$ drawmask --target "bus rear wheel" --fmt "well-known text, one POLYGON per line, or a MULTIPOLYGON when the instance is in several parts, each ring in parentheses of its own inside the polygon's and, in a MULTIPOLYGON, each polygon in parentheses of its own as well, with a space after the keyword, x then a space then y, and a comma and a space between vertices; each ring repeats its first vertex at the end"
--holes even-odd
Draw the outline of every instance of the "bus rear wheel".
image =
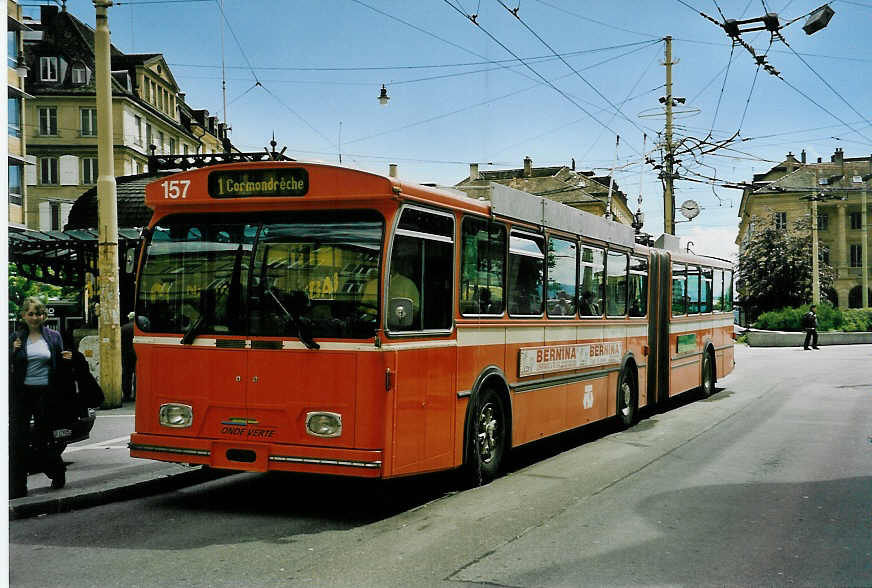
POLYGON ((713 361, 711 352, 706 352, 703 357, 702 375, 701 394, 703 398, 708 398, 715 392, 715 382, 714 361, 713 361))
POLYGON ((472 417, 468 434, 467 446, 469 451, 467 465, 470 480, 473 485, 486 484, 495 478, 499 471, 505 454, 506 433, 508 429, 507 413, 502 398, 498 392, 492 388, 485 388, 480 392, 472 417))
POLYGON ((627 366, 621 373, 618 383, 617 397, 618 405, 618 410, 617 414, 619 422, 620 428, 627 428, 635 424, 638 419, 638 393, 635 376, 632 370, 627 366))

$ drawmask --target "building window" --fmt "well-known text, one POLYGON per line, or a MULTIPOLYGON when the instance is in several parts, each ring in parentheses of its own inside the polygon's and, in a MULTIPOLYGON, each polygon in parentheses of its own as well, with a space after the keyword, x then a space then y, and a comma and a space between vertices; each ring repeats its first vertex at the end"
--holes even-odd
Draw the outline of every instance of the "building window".
POLYGON ((138 116, 134 116, 135 122, 135 144, 142 145, 142 119, 138 116))
POLYGON ((87 109, 81 109, 81 136, 97 136, 97 113, 96 109, 85 108, 87 109))
POLYGON ((58 184, 58 158, 54 157, 45 157, 39 159, 40 180, 40 184, 49 185, 54 185, 58 184))
POLYGON ((57 231, 61 230, 61 207, 59 202, 50 202, 50 230, 57 231))
POLYGON ((175 138, 170 137, 172 138, 169 138, 169 154, 175 154, 176 150, 176 142, 175 138))
POLYGON ((184 155, 188 155, 189 153, 189 148, 188 144, 183 144, 183 153, 184 155))
POLYGON ((8 136, 20 138, 21 136, 21 99, 18 97, 8 97, 8 136))
POLYGON ((82 184, 96 184, 98 173, 98 158, 82 158, 82 184))
POLYGON ((858 230, 862 228, 862 218, 860 212, 850 212, 850 228, 853 230, 858 230))
POLYGON ((80 65, 77 65, 72 68, 72 84, 83 84, 87 83, 87 71, 85 67, 80 65))
POLYGON ((19 31, 15 30, 7 30, 7 44, 8 42, 7 59, 8 67, 13 68, 18 68, 19 42, 19 31))
POLYGON ((158 134, 157 152, 162 154, 165 152, 164 149, 164 135, 162 131, 159 131, 158 134))
POLYGON ((9 204, 22 205, 22 186, 23 166, 16 164, 10 164, 8 167, 8 184, 9 204))
POLYGON ((828 214, 824 213, 818 213, 818 230, 823 231, 828 230, 828 214))
POLYGON ((862 267, 862 246, 859 244, 850 244, 850 267, 862 267))
POLYGON ((57 125, 57 107, 42 107, 38 109, 39 115, 39 134, 45 136, 56 136, 58 132, 57 125))
POLYGON ((775 228, 778 230, 786 230, 787 226, 787 217, 786 212, 774 212, 774 218, 775 228))
POLYGON ((58 61, 57 57, 40 57, 40 81, 58 81, 58 61))
POLYGON ((152 128, 151 124, 146 123, 146 148, 150 151, 152 143, 152 128))

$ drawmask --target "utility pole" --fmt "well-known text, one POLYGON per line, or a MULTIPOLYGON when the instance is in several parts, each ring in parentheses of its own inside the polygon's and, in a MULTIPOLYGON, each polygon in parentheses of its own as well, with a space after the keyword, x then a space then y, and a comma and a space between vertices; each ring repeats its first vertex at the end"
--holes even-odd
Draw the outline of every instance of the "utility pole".
POLYGON ((116 184, 114 172, 112 104, 110 62, 110 35, 107 10, 113 4, 112 0, 93 0, 96 11, 95 49, 96 65, 95 77, 96 81, 98 136, 98 172, 97 186, 98 208, 98 259, 100 306, 98 317, 98 328, 100 359, 100 383, 105 397, 104 406, 110 408, 121 407, 121 360, 118 235, 116 184))
POLYGON ((868 200, 867 196, 868 192, 868 184, 869 178, 867 178, 861 196, 861 207, 862 237, 861 253, 862 265, 862 280, 861 305, 863 309, 869 309, 869 258, 868 251, 869 247, 868 234, 868 200))
MULTIPOLYGON (((812 236, 812 305, 820 305, 819 255, 818 228, 818 205, 819 195, 816 193, 812 195, 812 212, 811 216, 812 236)), ((819 186, 819 174, 816 168, 815 173, 815 186, 819 186)))
POLYGON ((675 235, 675 202, 673 186, 673 167, 674 161, 672 127, 672 110, 673 106, 672 85, 672 37, 666 36, 665 41, 666 94, 665 101, 665 135, 666 149, 663 173, 665 174, 664 191, 664 232, 671 235, 675 235))

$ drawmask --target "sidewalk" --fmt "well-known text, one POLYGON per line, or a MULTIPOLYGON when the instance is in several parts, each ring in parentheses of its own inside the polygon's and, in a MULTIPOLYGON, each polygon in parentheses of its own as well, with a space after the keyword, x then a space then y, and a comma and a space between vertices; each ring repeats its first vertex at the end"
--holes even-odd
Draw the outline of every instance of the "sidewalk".
POLYGON ((13 520, 45 514, 62 512, 155 494, 213 479, 221 474, 211 470, 130 457, 127 445, 134 426, 134 402, 125 402, 122 408, 97 411, 97 417, 89 439, 68 446, 61 457, 67 465, 65 488, 57 490, 52 489, 50 480, 44 473, 32 474, 28 477, 28 493, 25 497, 9 500, 9 519, 13 520))

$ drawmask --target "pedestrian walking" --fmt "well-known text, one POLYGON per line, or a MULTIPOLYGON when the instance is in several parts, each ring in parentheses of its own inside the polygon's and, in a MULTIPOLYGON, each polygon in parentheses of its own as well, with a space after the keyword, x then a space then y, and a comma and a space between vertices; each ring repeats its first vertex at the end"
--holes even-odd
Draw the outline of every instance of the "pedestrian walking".
POLYGON ((9 439, 10 457, 9 461, 10 499, 27 494, 27 476, 29 471, 43 471, 52 481, 52 488, 62 488, 65 484, 65 465, 61 458, 64 445, 59 439, 69 421, 69 404, 63 397, 63 387, 58 380, 58 373, 61 362, 72 360, 71 352, 64 352, 61 336, 58 332, 45 326, 46 307, 38 297, 28 297, 22 302, 20 314, 25 326, 10 335, 10 377, 9 412, 10 416, 9 439))
POLYGON ((811 349, 818 350, 818 334, 817 332, 818 322, 816 314, 816 305, 811 305, 808 312, 803 317, 803 327, 805 328, 806 334, 804 342, 804 350, 809 350, 810 341, 812 345, 811 349))

